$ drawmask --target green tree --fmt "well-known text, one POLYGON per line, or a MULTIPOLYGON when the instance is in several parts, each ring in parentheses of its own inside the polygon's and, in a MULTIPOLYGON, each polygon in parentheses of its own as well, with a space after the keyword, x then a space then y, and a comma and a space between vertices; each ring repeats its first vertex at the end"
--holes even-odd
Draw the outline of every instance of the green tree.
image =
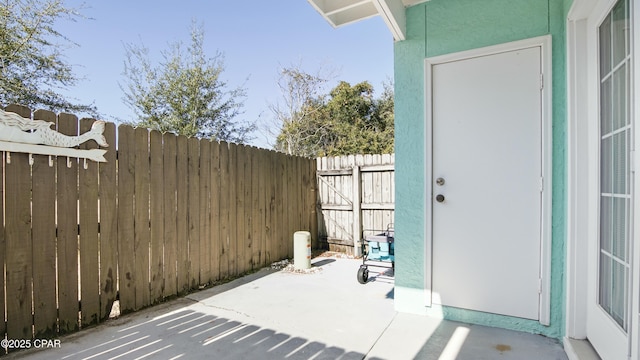
POLYGON ((25 105, 34 108, 44 108, 54 111, 62 111, 98 115, 95 106, 72 103, 60 94, 60 90, 66 89, 76 84, 80 79, 73 74, 72 67, 63 59, 63 50, 68 46, 78 46, 55 29, 55 23, 61 19, 74 21, 81 16, 77 9, 66 8, 62 0, 4 0, 0 5, 0 103, 9 104, 13 103, 25 105))
POLYGON ((287 143, 288 139, 295 137, 300 140, 297 144, 294 154, 306 156, 330 156, 354 154, 392 153, 394 144, 393 111, 393 93, 390 86, 386 85, 381 98, 374 98, 374 87, 365 81, 352 86, 346 82, 342 81, 326 96, 320 96, 310 99, 300 107, 299 112, 307 114, 302 121, 289 123, 282 127, 281 132, 277 139, 276 149, 283 151, 288 151, 287 143))
POLYGON ((182 42, 171 43, 169 49, 161 52, 163 60, 157 65, 152 64, 148 49, 142 45, 125 45, 126 57, 123 75, 127 78, 125 84, 120 86, 125 94, 123 101, 135 112, 137 118, 136 125, 158 130, 162 132, 170 132, 186 136, 241 143, 248 141, 255 127, 254 123, 236 121, 236 117, 241 114, 245 92, 243 88, 228 89, 228 84, 221 79, 224 66, 222 53, 217 52, 214 57, 207 57, 204 51, 204 30, 194 22, 191 28, 191 42, 186 48, 182 42))
POLYGON ((315 154, 317 146, 312 146, 312 142, 317 140, 316 132, 322 130, 322 124, 316 124, 312 125, 318 114, 324 105, 323 99, 325 95, 320 95, 330 75, 320 71, 316 74, 309 74, 301 70, 299 65, 280 69, 280 77, 278 81, 278 86, 282 94, 282 101, 269 106, 274 118, 274 125, 268 131, 277 137, 275 149, 290 154, 309 156, 315 154), (274 133, 270 130, 279 129, 279 133, 274 133))

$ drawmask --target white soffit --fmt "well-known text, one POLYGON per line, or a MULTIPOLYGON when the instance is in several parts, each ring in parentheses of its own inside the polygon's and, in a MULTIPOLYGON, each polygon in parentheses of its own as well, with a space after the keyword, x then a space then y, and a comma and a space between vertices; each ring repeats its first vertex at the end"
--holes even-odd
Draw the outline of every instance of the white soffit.
POLYGON ((371 0, 308 0, 311 5, 334 27, 338 27, 344 25, 357 21, 378 15, 378 11, 371 0))
POLYGON ((375 16, 381 16, 392 33, 395 40, 399 41, 405 39, 405 15, 404 8, 410 6, 427 1, 425 0, 307 0, 333 27, 337 27, 365 19, 375 16))

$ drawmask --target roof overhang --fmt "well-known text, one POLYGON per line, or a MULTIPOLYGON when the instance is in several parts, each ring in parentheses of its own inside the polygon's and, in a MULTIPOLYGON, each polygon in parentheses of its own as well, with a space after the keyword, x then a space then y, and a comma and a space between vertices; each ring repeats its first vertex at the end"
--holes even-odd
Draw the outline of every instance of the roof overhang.
POLYGON ((394 40, 398 41, 405 40, 406 33, 405 7, 411 6, 428 0, 307 0, 333 27, 338 27, 372 17, 377 16, 381 16, 385 23, 392 33, 394 40))

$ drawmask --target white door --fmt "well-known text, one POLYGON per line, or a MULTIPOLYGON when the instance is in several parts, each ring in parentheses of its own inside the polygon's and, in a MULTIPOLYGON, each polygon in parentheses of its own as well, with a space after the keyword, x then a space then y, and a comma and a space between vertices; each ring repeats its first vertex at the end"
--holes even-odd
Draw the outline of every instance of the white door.
POLYGON ((542 190, 542 46, 525 48, 437 64, 432 67, 432 191, 432 301, 443 305, 531 319, 539 319, 540 297, 542 190))
POLYGON ((630 81, 631 76, 630 13, 628 0, 600 2, 600 14, 592 27, 598 31, 595 45, 597 60, 597 83, 592 84, 596 90, 598 109, 592 146, 598 156, 590 163, 596 171, 591 173, 592 184, 599 184, 592 193, 591 223, 598 225, 590 232, 589 291, 587 326, 587 336, 603 359, 626 359, 630 349, 629 345, 631 290, 631 271, 632 199, 632 174, 630 160, 633 147, 633 123, 631 113, 632 99, 630 81))

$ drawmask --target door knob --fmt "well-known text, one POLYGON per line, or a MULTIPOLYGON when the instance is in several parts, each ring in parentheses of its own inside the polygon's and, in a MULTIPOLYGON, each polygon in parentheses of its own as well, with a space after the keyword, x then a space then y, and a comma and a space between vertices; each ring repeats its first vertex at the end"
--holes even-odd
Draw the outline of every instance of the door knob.
POLYGON ((442 186, 445 184, 445 180, 442 178, 440 177, 436 179, 436 183, 437 185, 442 186))
POLYGON ((441 202, 440 203, 444 202, 445 198, 444 195, 440 194, 437 194, 435 198, 437 202, 441 202))

